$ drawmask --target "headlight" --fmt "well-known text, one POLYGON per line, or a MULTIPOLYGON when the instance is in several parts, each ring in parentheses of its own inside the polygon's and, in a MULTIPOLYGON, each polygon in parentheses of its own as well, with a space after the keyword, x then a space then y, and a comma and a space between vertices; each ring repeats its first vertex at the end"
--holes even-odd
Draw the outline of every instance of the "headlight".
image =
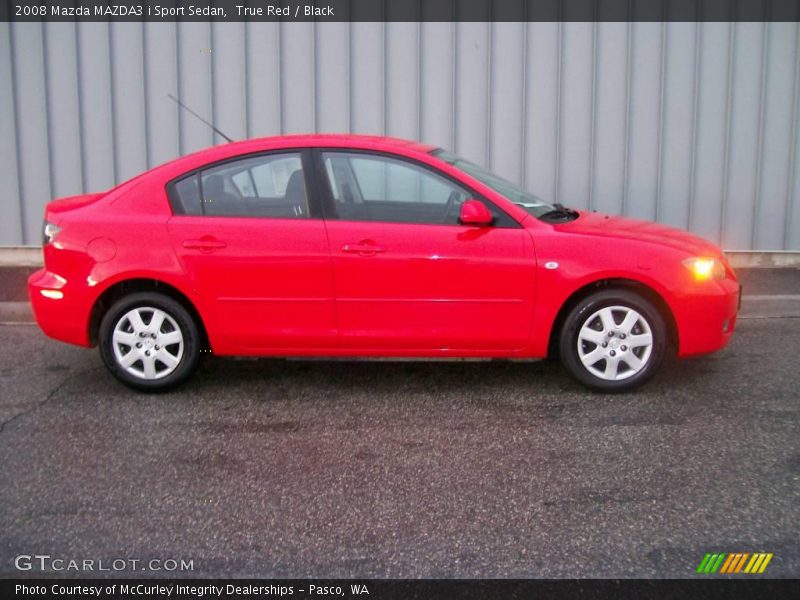
POLYGON ((44 246, 54 241, 57 235, 61 230, 61 228, 54 224, 47 222, 45 222, 43 226, 43 234, 42 245, 44 246))
POLYGON ((712 279, 716 280, 720 280, 724 279, 726 275, 724 266, 721 261, 715 258, 707 257, 691 257, 682 261, 683 265, 691 271, 697 281, 703 281, 712 279))

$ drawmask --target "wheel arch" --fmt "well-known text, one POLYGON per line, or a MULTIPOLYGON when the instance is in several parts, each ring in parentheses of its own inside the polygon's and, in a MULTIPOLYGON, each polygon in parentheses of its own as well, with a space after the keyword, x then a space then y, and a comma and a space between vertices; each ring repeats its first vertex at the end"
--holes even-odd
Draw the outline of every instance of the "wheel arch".
POLYGON ((117 300, 132 293, 141 292, 155 292, 163 294, 181 304, 191 315, 197 326, 201 336, 201 348, 205 349, 209 348, 209 340, 205 324, 198 310, 185 294, 176 287, 162 280, 151 278, 142 277, 126 279, 115 282, 102 292, 93 305, 89 321, 89 339, 92 346, 98 343, 100 324, 105 313, 117 300))
POLYGON ((584 285, 573 292, 561 306, 553 322, 548 343, 548 358, 557 357, 560 334, 567 316, 578 303, 595 292, 612 289, 625 289, 639 294, 654 305, 661 315, 667 328, 670 344, 675 348, 679 348, 679 332, 676 319, 668 303, 660 293, 650 286, 640 281, 623 278, 604 278, 584 285))

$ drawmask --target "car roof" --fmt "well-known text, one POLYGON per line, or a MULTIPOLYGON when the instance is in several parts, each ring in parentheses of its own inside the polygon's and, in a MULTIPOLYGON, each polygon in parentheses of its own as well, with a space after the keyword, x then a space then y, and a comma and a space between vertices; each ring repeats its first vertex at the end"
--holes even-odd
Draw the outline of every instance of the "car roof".
POLYGON ((438 146, 387 136, 347 134, 297 134, 254 138, 217 145, 183 156, 154 168, 147 173, 157 174, 162 177, 170 178, 210 163, 249 154, 282 149, 317 147, 323 148, 328 147, 391 151, 396 150, 403 154, 415 153, 426 154, 438 146))
POLYGON ((338 144, 368 145, 398 146, 422 152, 428 152, 436 148, 437 146, 411 140, 388 136, 335 133, 319 133, 317 134, 297 134, 259 138, 253 141, 282 141, 288 143, 299 143, 314 146, 323 146, 331 143, 338 144))
POLYGON ((202 150, 198 154, 214 153, 237 154, 282 148, 305 147, 342 147, 383 149, 400 148, 412 152, 427 153, 437 148, 437 146, 410 140, 387 136, 348 134, 329 134, 296 134, 255 138, 232 142, 202 150))

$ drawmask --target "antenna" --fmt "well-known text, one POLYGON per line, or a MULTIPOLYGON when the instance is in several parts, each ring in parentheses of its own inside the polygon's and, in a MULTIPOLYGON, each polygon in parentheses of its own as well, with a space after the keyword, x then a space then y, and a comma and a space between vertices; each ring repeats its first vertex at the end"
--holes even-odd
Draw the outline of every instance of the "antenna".
POLYGON ((191 114, 207 125, 216 133, 225 139, 229 142, 233 142, 233 140, 222 132, 215 126, 211 123, 202 118, 202 117, 192 110, 171 94, 167 94, 168 97, 175 101, 178 105, 186 110, 191 114))

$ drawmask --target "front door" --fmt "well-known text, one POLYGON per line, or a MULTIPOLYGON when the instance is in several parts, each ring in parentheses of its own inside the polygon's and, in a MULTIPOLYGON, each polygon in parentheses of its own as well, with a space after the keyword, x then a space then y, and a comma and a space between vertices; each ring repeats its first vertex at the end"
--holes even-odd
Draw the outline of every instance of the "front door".
POLYGON ((385 353, 444 352, 504 352, 522 348, 528 343, 533 312, 535 260, 530 234, 491 203, 483 200, 496 216, 494 227, 463 226, 458 223, 460 204, 474 195, 458 184, 420 164, 380 154, 332 151, 321 153, 320 158, 330 188, 326 214, 326 222, 334 273, 340 345, 344 348, 385 353))

